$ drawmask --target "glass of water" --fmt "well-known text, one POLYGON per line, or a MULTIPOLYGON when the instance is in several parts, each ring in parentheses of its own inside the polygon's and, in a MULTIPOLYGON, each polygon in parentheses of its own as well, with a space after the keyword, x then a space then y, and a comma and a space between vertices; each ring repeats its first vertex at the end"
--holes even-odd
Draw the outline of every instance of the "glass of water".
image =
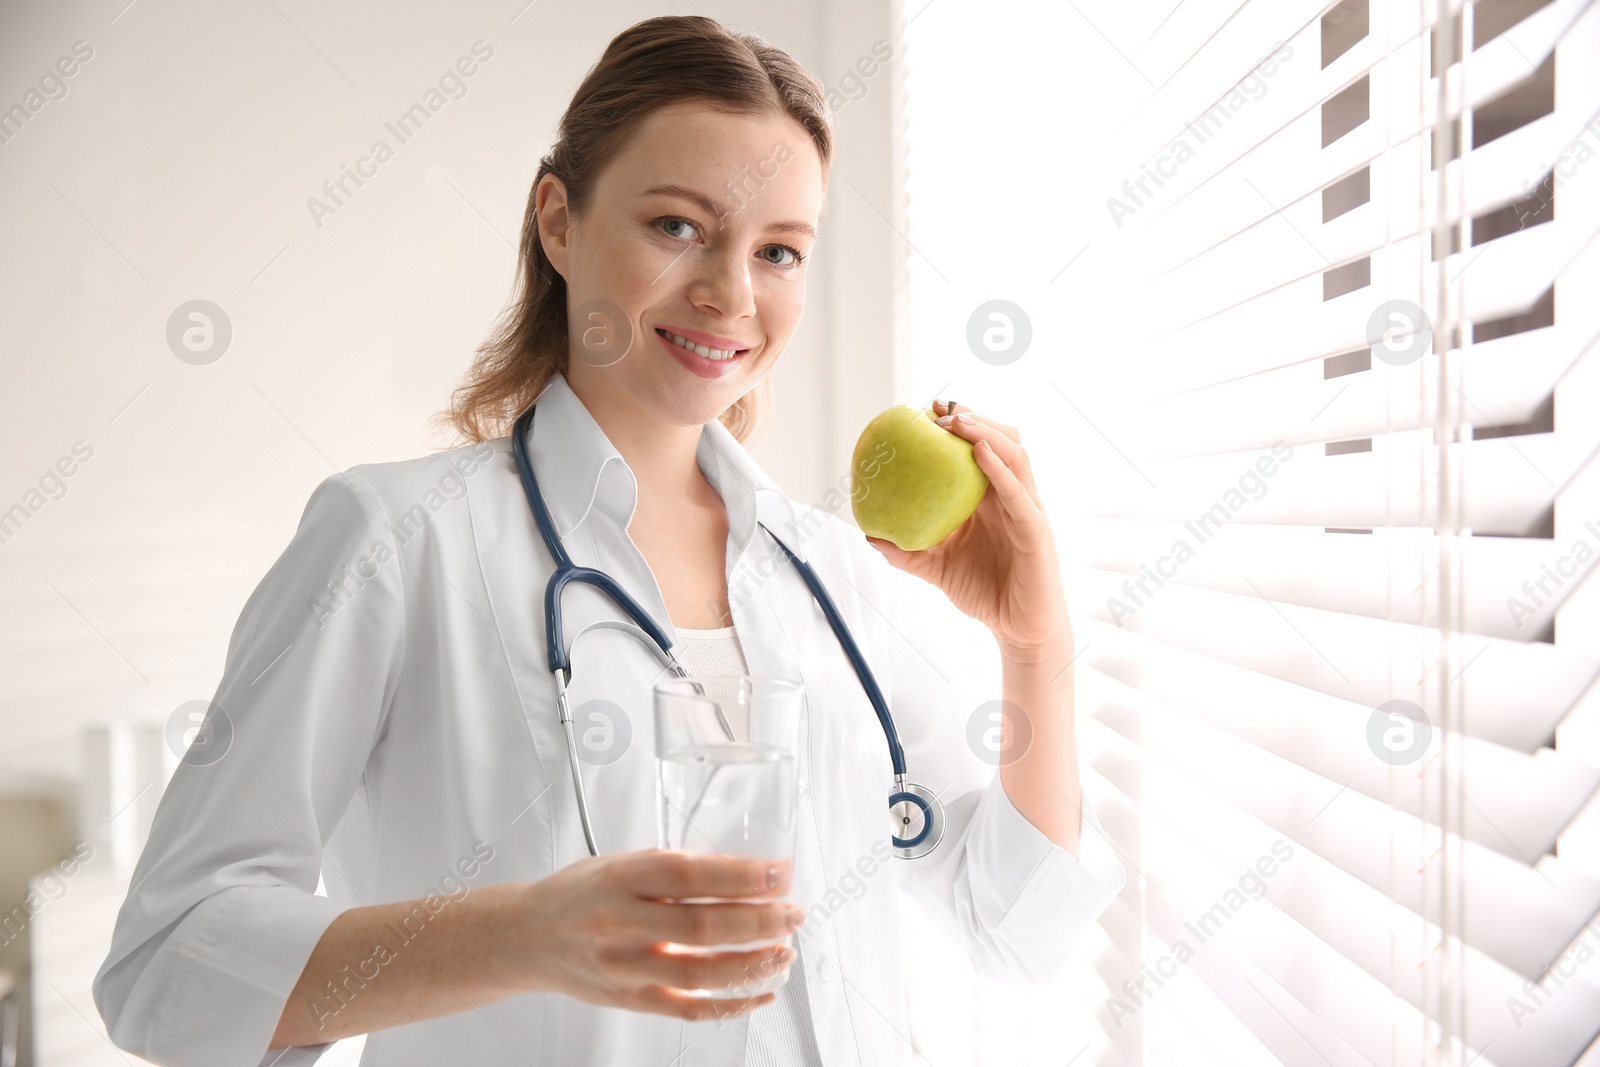
MULTIPOLYGON (((664 849, 774 860, 792 867, 798 796, 796 765, 798 727, 804 687, 794 680, 752 675, 665 677, 653 688, 657 777, 658 845, 664 849)), ((788 976, 788 967, 774 967, 771 974, 751 971, 749 980, 720 989, 686 990, 691 995, 717 999, 752 997, 781 988, 788 976)), ((712 946, 676 946, 670 951, 711 952, 756 950, 773 942, 761 941, 712 946)), ((767 903, 791 898, 787 895, 754 899, 689 898, 685 903, 767 903)), ((782 941, 793 950, 791 934, 782 941)))

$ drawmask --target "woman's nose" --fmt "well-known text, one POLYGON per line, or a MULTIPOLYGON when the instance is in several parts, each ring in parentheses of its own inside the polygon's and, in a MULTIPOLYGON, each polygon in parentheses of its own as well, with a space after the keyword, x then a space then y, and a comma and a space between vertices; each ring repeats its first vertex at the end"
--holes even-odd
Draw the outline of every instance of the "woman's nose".
POLYGON ((723 253, 719 251, 700 257, 695 265, 689 293, 690 300, 697 306, 725 318, 738 318, 752 316, 755 310, 753 289, 747 257, 737 253, 723 253))

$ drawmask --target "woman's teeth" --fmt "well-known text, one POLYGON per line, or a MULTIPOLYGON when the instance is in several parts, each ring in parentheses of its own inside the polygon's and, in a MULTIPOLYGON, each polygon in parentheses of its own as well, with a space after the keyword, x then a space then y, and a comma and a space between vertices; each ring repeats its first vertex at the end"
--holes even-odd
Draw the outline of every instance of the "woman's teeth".
POLYGON ((735 356, 739 350, 715 350, 702 345, 696 344, 662 329, 658 329, 658 333, 670 341, 703 357, 716 361, 721 361, 729 359, 735 356))

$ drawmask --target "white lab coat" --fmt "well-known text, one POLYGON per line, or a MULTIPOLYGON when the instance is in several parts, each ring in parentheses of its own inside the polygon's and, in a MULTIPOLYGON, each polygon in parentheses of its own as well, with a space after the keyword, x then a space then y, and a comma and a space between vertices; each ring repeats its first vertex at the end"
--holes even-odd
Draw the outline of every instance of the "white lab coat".
MULTIPOLYGON (((310 1064, 327 1046, 265 1053, 285 1002, 323 930, 346 907, 426 897, 435 911, 486 884, 542 879, 587 855, 545 655, 543 601, 551 565, 518 481, 509 437, 410 461, 358 466, 326 480, 313 492, 294 538, 242 609, 215 700, 233 734, 222 759, 180 764, 161 802, 93 993, 115 1044, 163 1065, 310 1064)), ((820 1053, 826 1066, 880 1067, 909 1060, 896 889, 908 891, 987 976, 1047 981, 1120 888, 1125 874, 1087 806, 1078 859, 1051 842, 1012 806, 996 772, 967 749, 966 716, 918 648, 940 622, 901 616, 894 569, 836 515, 790 501, 719 421, 704 426, 696 459, 729 511, 728 571, 733 621, 751 671, 803 680, 794 898, 811 917, 799 937, 820 1053), (798 574, 754 523, 758 517, 817 568, 890 699, 912 778, 938 790, 949 822, 937 851, 914 862, 888 857, 890 763, 881 726, 835 637, 798 574)), ((695 1022, 596 1006, 561 994, 530 994, 368 1035, 363 1065, 734 1065, 742 1063, 749 1017, 695 1022)), ((529 449, 554 521, 574 562, 608 570, 671 635, 673 630, 653 574, 626 532, 635 504, 635 476, 561 375, 540 397, 529 449)), ((623 634, 601 628, 584 636, 575 655, 573 708, 601 698, 621 708, 630 737, 620 759, 583 765, 599 848, 608 854, 657 846, 650 684, 661 671, 654 657, 623 634)), ((345 974, 344 997, 405 962, 404 941, 426 929, 426 913, 345 974)), ((588 585, 571 586, 564 599, 566 635, 618 613, 588 585)))

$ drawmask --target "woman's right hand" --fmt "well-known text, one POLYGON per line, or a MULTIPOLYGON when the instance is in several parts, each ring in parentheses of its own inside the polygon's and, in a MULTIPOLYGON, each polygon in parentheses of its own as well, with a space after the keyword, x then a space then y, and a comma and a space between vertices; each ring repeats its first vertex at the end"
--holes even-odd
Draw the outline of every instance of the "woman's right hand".
POLYGON ((696 1020, 736 1015, 773 1001, 774 992, 751 998, 709 999, 682 992, 688 989, 715 989, 745 984, 788 967, 796 953, 780 943, 804 924, 804 912, 785 901, 792 873, 790 863, 653 849, 584 858, 537 882, 522 884, 504 915, 511 928, 503 944, 520 956, 512 963, 531 990, 560 992, 591 1003, 696 1020), (667 952, 665 945, 706 946, 771 941, 756 950, 696 954, 667 952), (681 903, 685 898, 748 898, 752 903, 681 903), (769 872, 775 870, 778 882, 769 885, 769 872))

